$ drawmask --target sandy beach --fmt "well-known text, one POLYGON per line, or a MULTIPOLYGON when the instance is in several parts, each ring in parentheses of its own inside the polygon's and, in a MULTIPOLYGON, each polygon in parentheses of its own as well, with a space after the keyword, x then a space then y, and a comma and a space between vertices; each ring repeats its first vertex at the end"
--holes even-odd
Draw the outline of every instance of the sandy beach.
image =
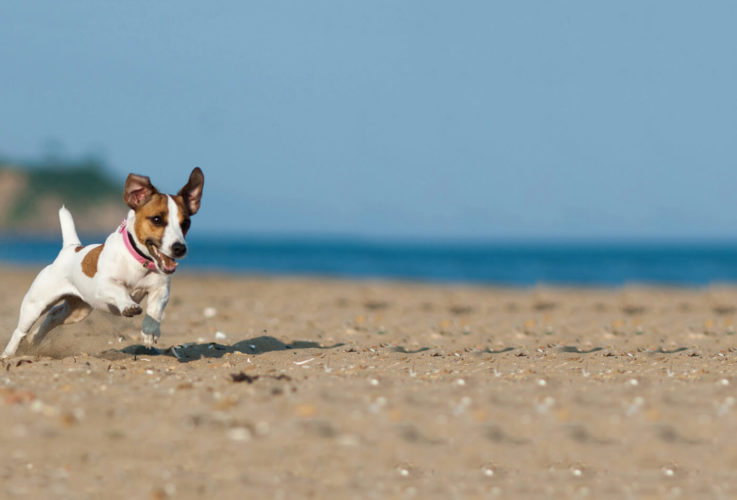
MULTIPOLYGON (((147 350, 135 339, 142 318, 124 319, 97 312, 80 324, 58 328, 34 351, 24 345, 18 356, 0 364, 0 476, 4 498, 541 498, 730 498, 737 496, 737 369, 737 288, 667 289, 634 286, 612 289, 508 288, 185 274, 175 276, 158 351, 147 350)), ((37 270, 0 268, 0 342, 5 345, 15 325, 20 302, 37 270)))

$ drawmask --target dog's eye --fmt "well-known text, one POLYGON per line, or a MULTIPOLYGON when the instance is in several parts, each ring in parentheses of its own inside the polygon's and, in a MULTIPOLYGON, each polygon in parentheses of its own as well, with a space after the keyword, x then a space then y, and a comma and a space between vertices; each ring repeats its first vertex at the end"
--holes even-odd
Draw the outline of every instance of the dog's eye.
POLYGON ((160 227, 165 225, 165 223, 162 217, 160 216, 152 216, 154 217, 150 217, 150 221, 156 226, 160 227))
POLYGON ((183 232, 189 231, 187 230, 189 229, 191 223, 189 219, 185 219, 181 224, 181 228, 183 232))

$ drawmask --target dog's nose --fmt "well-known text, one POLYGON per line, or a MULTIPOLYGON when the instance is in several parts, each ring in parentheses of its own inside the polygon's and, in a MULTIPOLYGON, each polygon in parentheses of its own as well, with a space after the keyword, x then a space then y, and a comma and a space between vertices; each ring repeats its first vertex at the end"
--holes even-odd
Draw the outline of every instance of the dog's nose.
POLYGON ((186 253, 187 249, 186 245, 180 242, 177 242, 172 245, 172 251, 174 255, 174 257, 179 258, 183 257, 186 253))

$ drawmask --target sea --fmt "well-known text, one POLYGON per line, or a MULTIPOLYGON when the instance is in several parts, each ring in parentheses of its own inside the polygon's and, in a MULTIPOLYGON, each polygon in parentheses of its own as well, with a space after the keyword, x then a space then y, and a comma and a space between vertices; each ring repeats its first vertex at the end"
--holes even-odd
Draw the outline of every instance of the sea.
MULTIPOLYGON (((189 251, 179 269, 195 272, 213 271, 221 273, 249 275, 310 276, 353 279, 377 279, 428 282, 528 286, 547 284, 553 285, 614 286, 633 284, 684 286, 700 286, 715 283, 737 283, 737 243, 572 243, 416 243, 329 239, 242 238, 238 239, 192 238, 188 241, 189 251)), ((42 266, 52 261, 60 249, 58 238, 0 237, 0 263, 27 267, 42 266)), ((82 241, 103 241, 99 238, 82 241)))

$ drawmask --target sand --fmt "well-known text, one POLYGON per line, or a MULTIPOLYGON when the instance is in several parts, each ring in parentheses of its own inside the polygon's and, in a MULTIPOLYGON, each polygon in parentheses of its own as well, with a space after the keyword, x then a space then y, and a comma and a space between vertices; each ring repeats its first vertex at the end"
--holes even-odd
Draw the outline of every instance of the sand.
MULTIPOLYGON (((0 482, 7 498, 540 498, 731 498, 737 496, 737 389, 736 354, 737 288, 672 289, 627 287, 617 289, 505 288, 185 274, 180 271, 175 279, 158 352, 146 350, 135 338, 141 318, 123 319, 97 311, 86 321, 54 330, 38 349, 23 348, 19 356, 0 364, 0 482)), ((0 268, 0 342, 5 343, 16 323, 18 306, 35 272, 0 268)))

